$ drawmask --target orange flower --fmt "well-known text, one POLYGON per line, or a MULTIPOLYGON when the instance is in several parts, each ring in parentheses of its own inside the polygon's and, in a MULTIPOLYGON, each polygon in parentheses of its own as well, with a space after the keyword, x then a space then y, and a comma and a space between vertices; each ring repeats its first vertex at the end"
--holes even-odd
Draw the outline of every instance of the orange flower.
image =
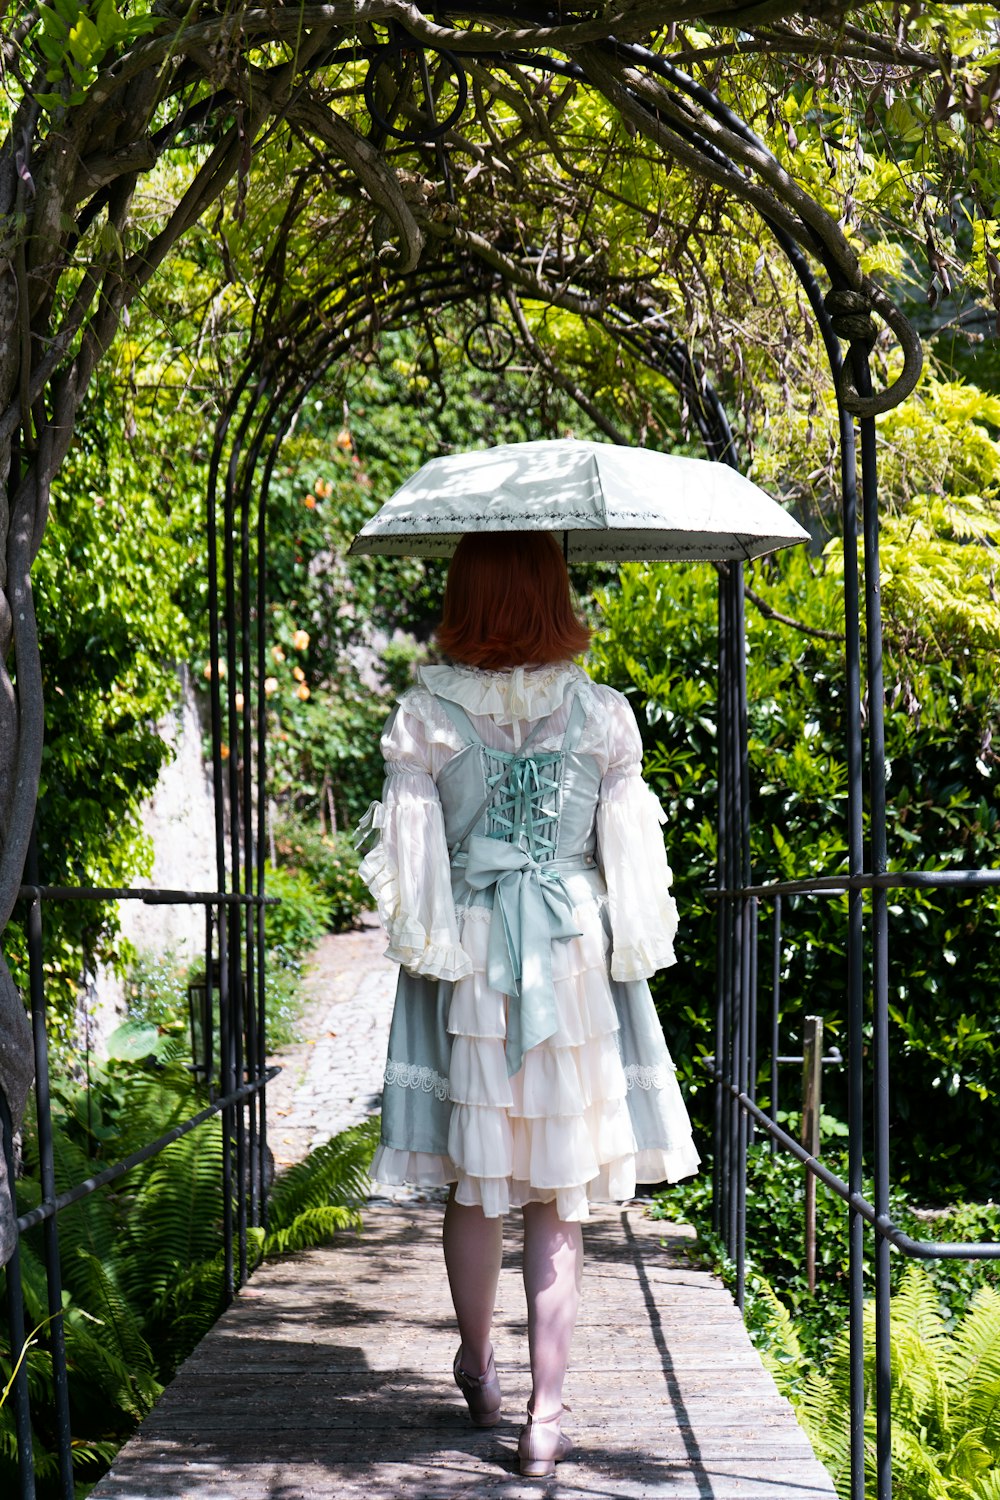
POLYGON ((227 744, 224 743, 220 745, 220 756, 223 761, 227 760, 230 756, 230 751, 227 744))
POLYGON ((299 629, 294 632, 292 639, 293 646, 298 650, 306 650, 310 643, 310 635, 304 630, 299 629))
MULTIPOLYGON (((227 669, 225 661, 220 659, 216 664, 217 675, 220 679, 224 679, 226 675, 227 669)), ((204 666, 204 675, 207 680, 211 680, 213 675, 213 669, 211 661, 204 666)))
POLYGON ((349 452, 353 445, 352 437, 349 429, 345 426, 340 431, 336 439, 336 444, 338 448, 345 452, 349 452))
POLYGON ((311 510, 315 509, 317 505, 317 500, 315 494, 309 493, 305 496, 304 503, 305 507, 311 510))
POLYGON ((242 692, 237 692, 235 695, 235 706, 238 712, 242 712, 244 707, 245 698, 242 692))
POLYGON ((277 663, 285 661, 286 657, 281 645, 274 645, 271 652, 273 660, 277 663))
POLYGON ((305 674, 303 670, 300 666, 296 665, 292 670, 292 674, 295 679, 296 680, 301 683, 305 680, 305 674))
POLYGON ((297 695, 302 701, 306 701, 310 696, 310 689, 303 681, 297 689, 297 695))
POLYGON ((277 691, 279 686, 278 681, 275 677, 267 677, 264 682, 264 688, 266 696, 271 696, 277 691))

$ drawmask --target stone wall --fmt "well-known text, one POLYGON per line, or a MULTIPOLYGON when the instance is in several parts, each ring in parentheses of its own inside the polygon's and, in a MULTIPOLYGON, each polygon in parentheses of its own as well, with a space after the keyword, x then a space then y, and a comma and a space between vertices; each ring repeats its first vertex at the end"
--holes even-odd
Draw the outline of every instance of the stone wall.
MULTIPOLYGON (((203 758, 204 731, 197 694, 188 668, 179 668, 180 687, 177 707, 159 726, 160 735, 172 746, 173 756, 162 768, 157 786, 142 813, 143 830, 152 843, 154 854, 152 877, 134 880, 134 885, 185 890, 217 890, 214 838, 214 802, 210 767, 203 758)), ((204 907, 195 906, 146 905, 136 900, 120 903, 121 934, 142 953, 160 956, 169 952, 185 963, 204 953, 204 907)), ((103 967, 88 979, 81 1002, 87 1013, 91 1045, 100 1052, 103 1041, 125 1013, 124 984, 103 967)))

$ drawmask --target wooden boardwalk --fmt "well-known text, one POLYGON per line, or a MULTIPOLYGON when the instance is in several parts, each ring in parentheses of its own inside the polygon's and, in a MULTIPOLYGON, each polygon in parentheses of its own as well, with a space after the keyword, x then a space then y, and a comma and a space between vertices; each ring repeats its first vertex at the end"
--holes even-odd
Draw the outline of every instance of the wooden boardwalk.
POLYGON ((450 1371, 457 1341, 439 1241, 441 1205, 369 1206, 363 1235, 343 1237, 330 1247, 265 1265, 183 1367, 154 1410, 92 1495, 92 1500, 446 1500, 455 1497, 636 1497, 688 1500, 817 1500, 835 1493, 789 1408, 762 1367, 728 1294, 709 1273, 691 1268, 682 1252, 687 1231, 645 1220, 639 1207, 607 1210, 585 1227, 586 1255, 584 1299, 565 1396, 573 1411, 564 1424, 577 1446, 553 1480, 524 1480, 517 1473, 515 1445, 529 1389, 516 1214, 511 1217, 495 1334, 496 1355, 505 1397, 504 1420, 491 1432, 472 1429, 450 1371))

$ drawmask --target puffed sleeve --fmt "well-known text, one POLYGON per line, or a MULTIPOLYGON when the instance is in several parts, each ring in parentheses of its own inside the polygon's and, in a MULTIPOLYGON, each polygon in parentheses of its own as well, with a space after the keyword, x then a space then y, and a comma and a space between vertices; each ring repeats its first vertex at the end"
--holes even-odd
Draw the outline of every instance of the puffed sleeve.
POLYGON ((472 962, 461 946, 451 888, 449 859, 442 811, 434 776, 441 748, 430 743, 420 718, 399 707, 388 720, 380 742, 386 770, 382 801, 371 805, 358 827, 356 842, 359 846, 378 836, 360 864, 359 873, 371 892, 390 942, 385 955, 401 964, 411 974, 453 981, 472 973, 472 962))
POLYGON ((608 889, 612 942, 611 978, 623 982, 647 977, 676 962, 673 945, 677 926, 677 909, 669 888, 672 880, 660 827, 666 820, 659 802, 641 776, 642 744, 629 702, 616 693, 608 693, 606 699, 609 724, 608 768, 602 780, 597 818, 598 849, 608 889))

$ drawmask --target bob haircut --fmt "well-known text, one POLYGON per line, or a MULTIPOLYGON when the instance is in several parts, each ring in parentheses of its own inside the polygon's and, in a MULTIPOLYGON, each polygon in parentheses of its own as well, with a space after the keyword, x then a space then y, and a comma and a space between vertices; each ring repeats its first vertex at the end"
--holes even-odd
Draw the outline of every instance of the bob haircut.
POLYGON ((551 531, 483 532, 465 534, 457 546, 448 573, 442 622, 435 634, 438 646, 450 658, 465 665, 492 670, 562 661, 581 653, 589 644, 590 632, 574 612, 566 566, 558 543, 551 531))

